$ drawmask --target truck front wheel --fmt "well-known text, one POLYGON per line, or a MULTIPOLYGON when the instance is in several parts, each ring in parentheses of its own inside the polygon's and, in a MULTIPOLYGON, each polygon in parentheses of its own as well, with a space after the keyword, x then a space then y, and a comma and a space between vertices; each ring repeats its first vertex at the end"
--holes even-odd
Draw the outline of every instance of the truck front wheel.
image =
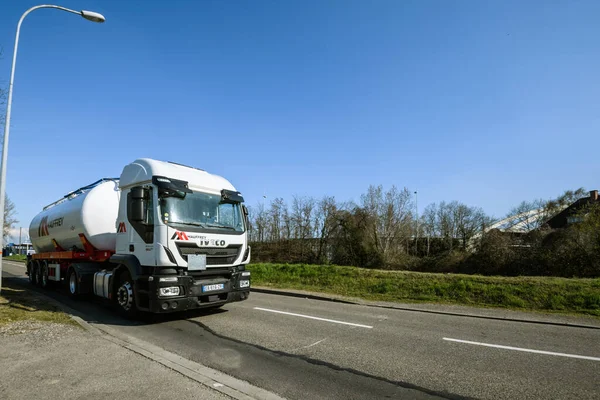
POLYGON ((132 317, 136 315, 137 311, 135 300, 133 281, 128 271, 125 271, 120 274, 118 286, 116 290, 116 301, 119 312, 123 315, 127 317, 132 317))

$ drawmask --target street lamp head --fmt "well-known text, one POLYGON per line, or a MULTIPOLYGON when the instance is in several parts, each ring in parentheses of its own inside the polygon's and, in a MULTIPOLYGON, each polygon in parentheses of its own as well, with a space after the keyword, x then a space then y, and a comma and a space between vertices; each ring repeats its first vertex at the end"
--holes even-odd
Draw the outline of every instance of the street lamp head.
POLYGON ((81 13, 82 17, 86 19, 94 22, 101 23, 105 22, 105 18, 102 14, 90 11, 82 10, 81 13))

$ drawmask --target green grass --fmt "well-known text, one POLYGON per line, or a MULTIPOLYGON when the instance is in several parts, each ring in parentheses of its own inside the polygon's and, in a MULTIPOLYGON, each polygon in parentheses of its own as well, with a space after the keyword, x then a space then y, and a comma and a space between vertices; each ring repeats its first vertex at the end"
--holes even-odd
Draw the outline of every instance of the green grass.
POLYGON ((474 275, 423 273, 398 271, 371 270, 359 268, 327 265, 252 264, 247 267, 252 273, 252 285, 292 289, 326 293, 369 300, 397 302, 441 302, 474 306, 499 307, 528 310, 547 311, 586 314, 600 316, 600 279, 579 279, 544 277, 493 277, 474 275))
POLYGON ((4 280, 0 298, 0 325, 8 324, 12 322, 28 320, 59 323, 79 326, 69 315, 64 313, 54 306, 49 304, 45 298, 33 292, 27 291, 17 286, 13 286, 8 282, 4 280))
POLYGON ((4 260, 21 261, 25 262, 26 260, 27 262, 27 257, 24 255, 13 255, 9 256, 3 257, 4 260))

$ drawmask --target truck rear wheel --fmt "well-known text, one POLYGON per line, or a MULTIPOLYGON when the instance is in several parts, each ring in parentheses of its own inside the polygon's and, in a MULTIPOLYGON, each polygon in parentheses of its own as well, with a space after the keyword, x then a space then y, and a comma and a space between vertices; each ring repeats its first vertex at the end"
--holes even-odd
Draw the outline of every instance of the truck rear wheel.
POLYGON ((38 263, 37 261, 33 261, 31 267, 30 274, 31 272, 31 281, 33 285, 37 286, 38 284, 38 263))
POLYGON ((72 268, 71 268, 68 273, 67 281, 68 283, 68 292, 70 297, 74 298, 78 297, 79 291, 79 286, 78 279, 76 271, 72 268))
POLYGON ((129 318, 134 317, 137 313, 137 308, 135 303, 134 284, 132 279, 128 271, 123 271, 119 276, 118 286, 116 290, 116 303, 120 313, 124 316, 129 318))
POLYGON ((40 285, 43 288, 48 288, 49 284, 49 280, 48 278, 49 272, 47 262, 41 262, 40 285))
POLYGON ((41 265, 39 261, 36 261, 34 268, 35 280, 36 287, 37 286, 41 286, 42 278, 42 270, 41 265))
POLYGON ((35 285, 35 281, 34 266, 35 262, 33 260, 29 260, 27 264, 27 268, 28 278, 30 284, 35 285))

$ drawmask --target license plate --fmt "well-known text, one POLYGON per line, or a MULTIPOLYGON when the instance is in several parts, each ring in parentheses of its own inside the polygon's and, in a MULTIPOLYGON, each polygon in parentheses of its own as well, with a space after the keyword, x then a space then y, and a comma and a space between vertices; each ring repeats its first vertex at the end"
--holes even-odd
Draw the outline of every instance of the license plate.
POLYGON ((250 281, 248 280, 240 280, 240 283, 239 281, 240 288, 246 288, 250 286, 250 281))
POLYGON ((191 254, 189 255, 188 256, 188 270, 194 271, 197 270, 206 270, 206 266, 207 264, 206 259, 206 255, 204 254, 199 255, 191 254))
POLYGON ((225 289, 224 288, 224 284, 213 284, 211 285, 203 285, 202 287, 202 291, 205 292, 221 290, 225 289))

